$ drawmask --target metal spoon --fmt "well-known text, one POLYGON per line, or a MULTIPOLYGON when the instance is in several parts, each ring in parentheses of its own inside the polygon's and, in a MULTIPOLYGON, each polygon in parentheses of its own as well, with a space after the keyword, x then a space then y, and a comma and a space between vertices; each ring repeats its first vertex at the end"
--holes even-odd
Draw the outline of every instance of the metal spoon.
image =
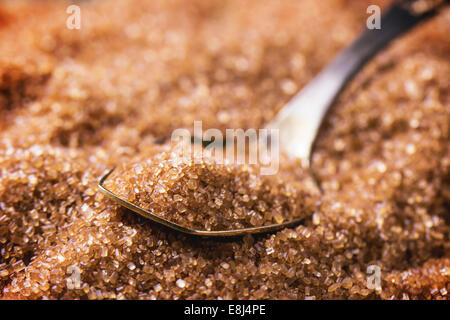
MULTIPOLYGON (((273 129, 279 129, 279 137, 280 149, 290 156, 301 159, 303 167, 310 168, 312 150, 320 127, 327 112, 343 89, 354 76, 370 59, 390 42, 419 23, 435 15, 440 7, 450 1, 434 1, 432 6, 418 5, 425 0, 411 0, 397 2, 388 9, 381 18, 381 29, 366 30, 348 47, 339 53, 333 62, 323 70, 287 104, 266 128, 273 129)), ((196 230, 179 225, 149 212, 116 195, 104 187, 104 183, 114 168, 102 177, 98 184, 100 191, 113 199, 121 205, 149 219, 175 230, 186 234, 209 237, 226 237, 269 232, 275 231, 301 223, 304 218, 296 219, 279 224, 231 230, 215 231, 196 230)))

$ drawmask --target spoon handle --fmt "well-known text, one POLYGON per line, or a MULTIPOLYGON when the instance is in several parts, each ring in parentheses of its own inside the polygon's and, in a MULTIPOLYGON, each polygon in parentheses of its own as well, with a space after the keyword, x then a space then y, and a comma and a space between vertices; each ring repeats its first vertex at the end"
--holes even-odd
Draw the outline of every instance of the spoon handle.
POLYGON ((340 52, 333 62, 324 69, 285 106, 267 127, 279 129, 280 148, 292 156, 301 158, 307 166, 310 162, 311 150, 322 121, 330 107, 347 84, 354 76, 370 59, 390 42, 420 22, 432 17, 438 10, 440 6, 449 1, 440 1, 439 4, 426 8, 418 7, 422 10, 415 9, 414 4, 424 0, 401 1, 392 5, 381 17, 381 29, 367 29, 348 47, 340 52))

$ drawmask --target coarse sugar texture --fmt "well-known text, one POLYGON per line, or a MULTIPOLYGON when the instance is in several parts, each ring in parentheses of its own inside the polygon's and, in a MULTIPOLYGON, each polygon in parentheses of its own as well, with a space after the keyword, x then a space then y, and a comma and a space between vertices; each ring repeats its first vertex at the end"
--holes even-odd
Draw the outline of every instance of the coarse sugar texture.
MULTIPOLYGON (((325 193, 307 207, 312 212, 301 225, 271 234, 245 237, 224 242, 185 236, 160 226, 117 205, 97 190, 98 179, 112 167, 127 168, 111 182, 120 190, 127 190, 127 172, 168 152, 167 141, 175 128, 192 128, 194 120, 203 120, 203 128, 262 128, 288 100, 356 36, 367 18, 366 9, 371 3, 387 7, 388 1, 323 0, 191 1, 127 0, 82 2, 82 29, 65 29, 67 3, 60 1, 7 0, 0 3, 0 230, 0 299, 415 299, 448 299, 450 288, 449 208, 450 204, 450 69, 449 8, 392 44, 359 74, 329 113, 317 142, 311 163, 325 193), (380 291, 367 285, 368 266, 380 267, 380 291), (75 269, 80 271, 80 286, 69 287, 67 281, 75 269)), ((300 167, 284 162, 276 179, 301 176, 300 167)))
POLYGON ((180 151, 174 148, 168 152, 159 154, 149 159, 132 162, 116 170, 106 182, 105 187, 115 194, 141 208, 170 221, 191 229, 213 231, 239 229, 281 223, 312 215, 312 204, 318 200, 310 178, 309 185, 303 182, 307 179, 303 171, 292 168, 301 165, 297 160, 290 164, 287 158, 282 161, 285 167, 281 168, 290 174, 261 175, 261 164, 238 164, 232 159, 217 159, 212 156, 202 154, 197 157, 184 157, 180 151))

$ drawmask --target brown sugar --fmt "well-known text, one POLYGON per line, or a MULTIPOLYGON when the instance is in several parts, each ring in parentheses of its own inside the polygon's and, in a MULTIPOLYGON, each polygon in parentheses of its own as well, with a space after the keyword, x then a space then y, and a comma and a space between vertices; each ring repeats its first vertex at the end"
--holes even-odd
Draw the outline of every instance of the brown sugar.
POLYGON ((311 215, 311 205, 316 199, 312 190, 308 195, 307 189, 302 182, 306 177, 299 174, 292 174, 292 163, 290 174, 283 179, 283 175, 261 175, 258 164, 243 165, 232 162, 226 162, 206 156, 196 158, 182 159, 179 151, 161 153, 152 158, 123 166, 114 172, 105 185, 112 192, 141 208, 177 224, 194 229, 212 231, 238 229, 281 223, 311 215))
MULTIPOLYGON (((82 2, 82 29, 65 29, 65 1, 4 1, 0 5, 0 202, 0 299, 421 299, 449 299, 450 293, 449 205, 450 201, 450 69, 449 8, 392 44, 364 69, 332 108, 317 142, 312 163, 324 192, 319 199, 294 192, 292 198, 283 194, 290 185, 297 191, 304 187, 301 168, 288 161, 280 162, 280 172, 272 177, 254 175, 271 189, 256 190, 242 167, 230 167, 231 173, 223 174, 224 167, 171 166, 166 157, 168 141, 174 128, 192 128, 193 120, 202 120, 204 128, 263 128, 283 105, 332 59, 339 49, 351 43, 365 23, 367 1, 325 0, 318 1, 234 0, 151 1, 127 0, 82 2), (178 171, 174 182, 160 181, 173 199, 179 186, 188 186, 187 173, 194 173, 203 181, 205 199, 215 203, 221 191, 234 192, 233 177, 244 177, 242 198, 235 194, 237 212, 266 206, 274 210, 276 200, 290 207, 305 206, 305 223, 273 234, 249 236, 225 242, 189 237, 166 229, 115 204, 96 189, 99 177, 116 165, 110 186, 128 197, 130 187, 146 188, 153 179, 157 166, 178 171), (368 266, 380 267, 380 291, 367 286, 368 266), (69 289, 67 279, 75 269, 80 271, 80 285, 69 289), (134 184, 132 173, 141 166, 145 175, 134 184), (225 181, 221 187, 211 188, 218 181, 225 181)), ((153 198, 151 193, 133 193, 144 206, 157 199, 160 212, 166 214, 176 203, 153 198)), ((195 201, 195 192, 186 192, 181 195, 186 207, 198 205, 206 217, 211 211, 195 201)), ((384 8, 390 1, 376 1, 384 8)), ((220 207, 233 205, 224 201, 220 207)), ((284 218, 295 211, 287 210, 284 218)))

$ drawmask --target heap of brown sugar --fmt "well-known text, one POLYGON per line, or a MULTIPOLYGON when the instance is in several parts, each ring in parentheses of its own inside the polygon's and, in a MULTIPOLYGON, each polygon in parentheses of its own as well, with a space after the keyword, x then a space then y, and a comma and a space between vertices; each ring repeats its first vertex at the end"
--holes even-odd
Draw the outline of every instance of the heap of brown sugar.
MULTIPOLYGON (((333 107, 319 136, 311 163, 325 193, 309 205, 294 181, 302 181, 301 167, 280 161, 280 172, 272 178, 254 177, 239 166, 224 174, 225 167, 172 166, 159 145, 169 140, 174 128, 192 128, 194 120, 203 120, 203 128, 263 128, 276 112, 345 46, 351 43, 365 23, 370 1, 310 0, 189 0, 96 0, 82 3, 82 29, 66 29, 66 1, 5 0, 0 2, 0 239, 0 299, 420 299, 448 299, 450 295, 450 226, 449 222, 450 186, 450 67, 449 8, 394 43, 362 71, 333 107), (175 181, 161 184, 172 198, 188 183, 188 172, 209 183, 189 183, 204 190, 202 201, 225 208, 237 201, 234 213, 269 208, 278 212, 277 200, 289 208, 305 205, 303 224, 271 234, 248 236, 225 242, 189 237, 173 232, 115 204, 96 189, 100 176, 116 165, 117 169, 109 183, 126 197, 136 194, 144 206, 154 199, 140 189, 148 186, 161 162, 165 173, 177 170, 175 181), (368 266, 380 267, 380 288, 367 287, 368 266), (80 287, 68 287, 67 278, 77 269, 80 273, 80 287), (251 182, 267 180, 271 190, 259 189, 251 182), (244 177, 241 195, 230 180, 244 177), (143 180, 132 182, 132 174, 142 166, 143 180), (230 204, 219 196, 237 190, 230 204), (293 201, 286 195, 293 185, 293 201), (131 184, 140 191, 129 193, 131 184), (217 181, 225 181, 220 187, 213 187, 217 181)), ((181 194, 184 207, 195 206, 195 190, 181 194)), ((180 202, 157 199, 161 208, 173 208, 180 202)), ((283 220, 297 211, 285 210, 283 220)), ((376 1, 384 8, 389 1, 376 1)))
POLYGON ((212 231, 238 229, 281 223, 311 215, 311 205, 315 199, 302 184, 302 176, 293 174, 283 178, 282 175, 260 175, 260 165, 254 164, 245 165, 222 161, 205 156, 196 158, 184 159, 176 151, 156 155, 150 159, 123 166, 116 170, 104 185, 114 193, 139 207, 170 221, 192 229, 212 231))

